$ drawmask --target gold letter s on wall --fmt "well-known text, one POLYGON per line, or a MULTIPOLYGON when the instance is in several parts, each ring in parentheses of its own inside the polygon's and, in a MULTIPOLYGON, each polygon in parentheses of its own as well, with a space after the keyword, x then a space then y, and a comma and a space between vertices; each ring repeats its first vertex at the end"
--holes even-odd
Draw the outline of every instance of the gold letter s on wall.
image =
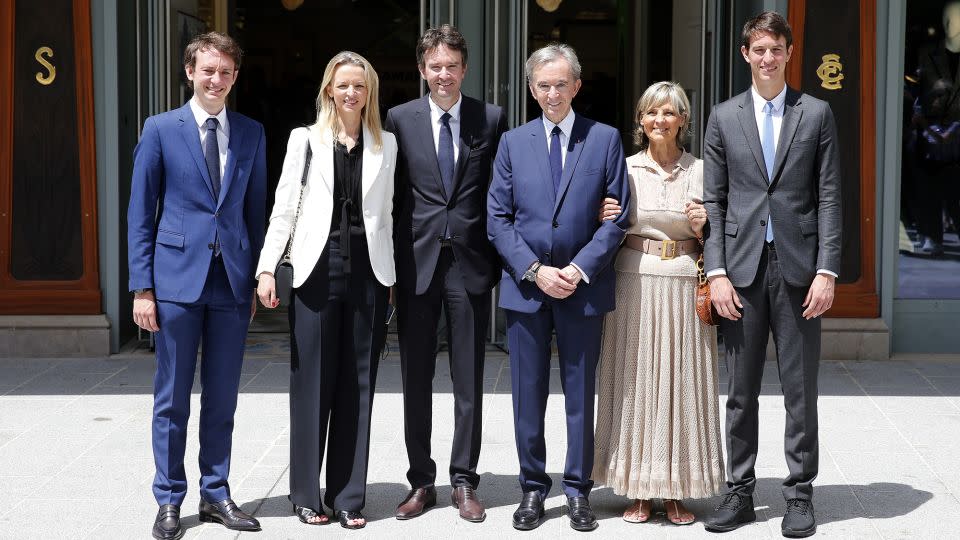
POLYGON ((48 85, 52 83, 56 77, 56 67, 43 56, 45 55, 49 58, 53 58, 53 52, 51 48, 46 46, 38 48, 35 54, 35 58, 40 65, 47 69, 48 73, 46 76, 41 72, 36 72, 36 80, 43 85, 48 85))

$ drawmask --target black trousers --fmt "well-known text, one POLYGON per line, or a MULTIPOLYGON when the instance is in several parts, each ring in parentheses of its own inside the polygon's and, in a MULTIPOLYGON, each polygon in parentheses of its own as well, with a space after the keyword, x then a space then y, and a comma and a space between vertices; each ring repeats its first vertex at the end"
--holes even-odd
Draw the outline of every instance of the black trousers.
POLYGON ((386 335, 385 316, 389 290, 378 282, 370 267, 366 242, 352 239, 352 272, 345 275, 339 243, 331 240, 307 281, 295 291, 289 313, 291 333, 290 414, 290 499, 295 504, 320 510, 320 473, 326 446, 327 451, 325 504, 335 510, 359 511, 364 506, 369 454, 370 423, 378 363, 386 335))
POLYGON ((812 499, 813 483, 818 471, 818 372, 821 342, 821 318, 807 320, 802 317, 803 302, 809 287, 793 287, 783 280, 774 245, 766 245, 762 254, 756 279, 750 286, 735 289, 743 305, 741 320, 720 319, 728 367, 728 398, 726 404, 726 442, 728 462, 728 489, 751 495, 756 485, 755 465, 758 447, 758 403, 768 338, 772 330, 776 348, 779 374, 786 412, 784 450, 789 473, 781 488, 785 498, 812 499))
POLYGON ((422 487, 435 484, 437 466, 431 456, 432 410, 432 385, 435 372, 438 323, 442 307, 446 314, 448 351, 454 396, 454 434, 449 470, 451 486, 477 486, 480 478, 476 471, 480 451, 482 428, 483 371, 485 348, 485 337, 490 309, 490 292, 474 295, 466 291, 461 268, 451 248, 442 248, 431 284, 423 295, 418 295, 412 290, 401 290, 398 294, 398 326, 404 399, 404 435, 410 466, 407 477, 412 487, 422 487))

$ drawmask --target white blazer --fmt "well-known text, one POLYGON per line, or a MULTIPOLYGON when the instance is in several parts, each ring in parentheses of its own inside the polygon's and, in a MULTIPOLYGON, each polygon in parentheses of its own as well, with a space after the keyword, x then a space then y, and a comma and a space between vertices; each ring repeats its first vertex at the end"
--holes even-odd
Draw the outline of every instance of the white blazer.
MULTIPOLYGON (((263 271, 273 273, 283 254, 296 212, 308 136, 313 153, 307 183, 304 189, 302 207, 291 248, 291 262, 294 269, 293 287, 300 287, 311 274, 327 243, 333 211, 334 167, 332 134, 328 131, 322 133, 317 127, 295 129, 291 132, 267 232, 255 274, 258 278, 263 271)), ((373 147, 373 135, 363 126, 362 185, 362 214, 372 270, 378 281, 386 287, 395 283, 392 211, 397 144, 393 133, 381 132, 383 147, 378 150, 373 147)))

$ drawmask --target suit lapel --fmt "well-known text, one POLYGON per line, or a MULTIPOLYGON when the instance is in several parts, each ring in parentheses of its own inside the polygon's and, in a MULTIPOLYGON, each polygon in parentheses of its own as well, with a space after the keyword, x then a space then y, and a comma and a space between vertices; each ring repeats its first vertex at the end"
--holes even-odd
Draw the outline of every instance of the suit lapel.
POLYGON ((212 183, 207 168, 205 159, 201 151, 201 145, 199 135, 199 129, 196 122, 188 101, 180 110, 180 131, 187 149, 190 154, 193 158, 211 198, 213 198, 214 194, 212 183))
POLYGON ((227 114, 229 121, 230 134, 228 141, 228 146, 220 193, 220 200, 218 201, 217 208, 222 204, 235 176, 237 157, 239 149, 243 148, 244 131, 240 128, 241 124, 236 118, 236 114, 228 109, 227 114))
POLYGON ((937 72, 937 77, 952 85, 953 81, 953 75, 947 59, 947 51, 942 43, 935 51, 930 53, 931 61, 933 65, 935 65, 937 72))
POLYGON ((768 178, 756 119, 751 91, 747 90, 743 95, 738 116, 740 124, 749 146, 754 156, 762 177, 769 183, 770 179, 768 178))
POLYGON ((382 148, 376 149, 373 143, 373 136, 364 125, 363 130, 362 168, 361 173, 361 201, 365 200, 370 189, 378 176, 382 164, 383 156, 382 148))
POLYGON ((580 116, 576 116, 574 125, 567 144, 567 152, 565 160, 559 188, 555 199, 554 216, 559 209, 560 204, 564 199, 564 195, 570 184, 579 159, 582 152, 586 136, 586 130, 585 123, 580 116))
POLYGON ((420 145, 428 154, 426 161, 430 167, 430 173, 436 185, 437 192, 441 194, 445 201, 449 201, 449 197, 444 188, 440 173, 438 159, 434 139, 428 93, 423 97, 421 102, 421 106, 415 116, 416 128, 421 141, 427 141, 432 144, 420 145))
POLYGON ((473 106, 473 102, 467 100, 466 96, 463 96, 460 111, 460 125, 458 145, 459 147, 459 154, 456 162, 453 185, 453 193, 449 195, 454 199, 459 190, 465 169, 470 156, 472 143, 477 129, 480 124, 479 114, 483 109, 478 110, 473 106))
POLYGON ((780 172, 784 165, 785 160, 791 144, 796 134, 799 123, 802 116, 802 110, 799 93, 794 91, 788 87, 784 106, 785 108, 774 162, 773 173, 773 177, 771 180, 771 188, 779 182, 780 172))
POLYGON ((541 119, 539 118, 531 123, 531 151, 536 157, 540 173, 540 179, 544 186, 544 190, 549 196, 550 202, 555 203, 556 199, 556 194, 553 183, 548 157, 548 151, 544 126, 541 119))
MULTIPOLYGON (((321 177, 322 184, 326 189, 332 198, 334 187, 334 172, 332 136, 328 134, 323 134, 317 133, 317 128, 309 127, 309 138, 313 154, 312 163, 316 164, 317 170, 321 177)), ((302 168, 296 172, 298 180, 302 174, 302 168)), ((301 152, 305 152, 305 147, 301 152)))

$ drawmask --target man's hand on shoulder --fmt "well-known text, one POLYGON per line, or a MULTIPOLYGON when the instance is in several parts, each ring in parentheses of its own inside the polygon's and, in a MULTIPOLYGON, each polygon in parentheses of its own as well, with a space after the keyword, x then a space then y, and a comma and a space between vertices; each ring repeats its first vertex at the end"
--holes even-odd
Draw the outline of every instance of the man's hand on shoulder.
POLYGON ((152 290, 146 290, 141 292, 135 293, 133 305, 133 320, 138 327, 151 332, 155 332, 159 331, 158 321, 156 311, 156 301, 152 290))
POLYGON ((544 265, 538 269, 536 276, 536 284, 546 294, 554 298, 563 299, 571 295, 576 289, 576 284, 572 283, 563 275, 561 270, 555 267, 544 265))
POLYGON ((711 300, 719 315, 730 320, 735 321, 739 320, 742 316, 738 308, 743 308, 735 289, 729 279, 726 275, 717 275, 709 277, 711 300))
POLYGON ((805 319, 809 320, 820 316, 832 307, 835 293, 835 277, 828 274, 817 274, 810 287, 802 305, 805 309, 802 314, 805 319))

